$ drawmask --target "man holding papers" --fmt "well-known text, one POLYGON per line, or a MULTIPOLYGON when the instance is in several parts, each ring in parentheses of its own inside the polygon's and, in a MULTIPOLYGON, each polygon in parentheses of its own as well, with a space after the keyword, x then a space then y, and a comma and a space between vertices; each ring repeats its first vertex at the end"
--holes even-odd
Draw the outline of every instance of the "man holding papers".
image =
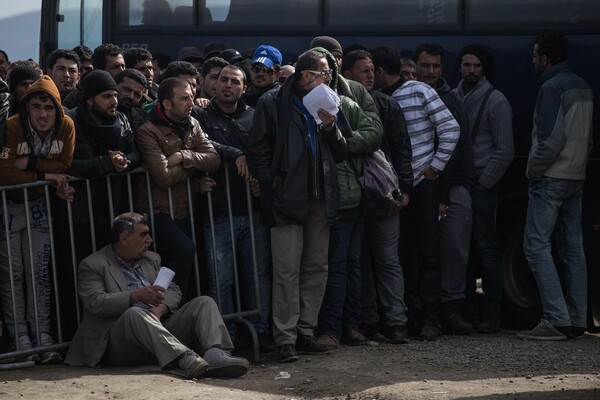
POLYGON ((319 344, 314 337, 314 330, 326 286, 327 274, 327 260, 330 226, 337 217, 339 193, 335 163, 346 158, 347 144, 336 124, 337 116, 320 107, 313 115, 302 102, 306 95, 321 84, 328 85, 332 80, 332 72, 324 54, 309 50, 298 57, 295 73, 289 77, 281 88, 264 94, 258 102, 248 143, 247 160, 253 175, 261 184, 261 223, 271 227, 271 241, 273 261, 273 278, 272 307, 274 340, 279 347, 279 362, 298 361, 297 351, 312 354, 327 353, 327 348, 319 344))
POLYGON ((181 292, 176 284, 170 283, 167 289, 149 282, 155 282, 161 265, 160 255, 148 250, 152 241, 146 217, 135 213, 124 213, 115 218, 112 229, 112 243, 83 260, 79 266, 78 288, 83 307, 83 321, 73 340, 65 362, 71 365, 96 367, 101 364, 116 365, 137 365, 158 363, 163 371, 180 367, 189 378, 198 378, 204 375, 215 377, 239 377, 248 371, 248 360, 231 356, 232 343, 214 300, 205 296, 200 296, 188 302, 180 310, 181 292))

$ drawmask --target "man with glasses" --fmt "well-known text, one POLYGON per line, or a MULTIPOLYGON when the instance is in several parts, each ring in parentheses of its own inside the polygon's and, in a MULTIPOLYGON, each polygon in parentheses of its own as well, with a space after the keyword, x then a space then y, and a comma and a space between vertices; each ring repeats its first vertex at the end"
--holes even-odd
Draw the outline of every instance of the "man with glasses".
POLYGON ((266 45, 260 45, 255 51, 252 58, 251 77, 251 84, 242 98, 246 104, 252 107, 256 107, 259 98, 266 92, 272 89, 279 87, 280 66, 282 62, 282 56, 279 50, 274 47, 266 45))
POLYGON ((326 56, 318 52, 310 50, 301 54, 296 65, 296 71, 279 90, 270 91, 259 100, 253 119, 253 124, 248 141, 247 158, 252 174, 261 184, 261 218, 263 223, 271 227, 271 240, 273 263, 273 279, 272 306, 274 339, 279 348, 279 362, 289 362, 299 360, 296 351, 312 354, 321 354, 327 352, 327 348, 317 342, 313 335, 327 280, 327 261, 330 226, 337 218, 339 197, 338 182, 335 163, 343 161, 347 153, 347 143, 336 125, 337 117, 322 109, 318 110, 319 124, 302 103, 303 97, 320 84, 329 85, 332 79, 331 72, 326 56))

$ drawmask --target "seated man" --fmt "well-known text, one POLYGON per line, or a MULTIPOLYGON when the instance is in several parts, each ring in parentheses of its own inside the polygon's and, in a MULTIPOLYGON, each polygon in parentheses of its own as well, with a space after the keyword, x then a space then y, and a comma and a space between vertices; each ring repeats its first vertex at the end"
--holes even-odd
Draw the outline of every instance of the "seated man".
POLYGON ((182 294, 176 284, 171 283, 167 290, 151 284, 156 279, 161 263, 160 255, 148 250, 152 241, 146 217, 135 213, 123 213, 115 219, 112 229, 112 243, 83 260, 79 266, 78 287, 84 311, 83 321, 73 340, 65 361, 68 365, 97 367, 101 363, 112 365, 137 365, 157 362, 164 371, 179 367, 191 378, 198 378, 204 375, 216 377, 240 377, 248 371, 249 365, 246 359, 231 356, 232 342, 216 305, 211 298, 204 296, 197 297, 178 309, 182 294))

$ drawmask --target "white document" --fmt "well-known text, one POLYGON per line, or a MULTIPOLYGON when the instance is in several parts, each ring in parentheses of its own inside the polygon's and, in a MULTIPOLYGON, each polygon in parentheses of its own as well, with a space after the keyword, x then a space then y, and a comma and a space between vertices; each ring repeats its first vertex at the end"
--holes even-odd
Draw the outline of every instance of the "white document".
POLYGON ((319 109, 323 109, 333 115, 337 115, 341 101, 336 92, 332 90, 329 86, 323 83, 311 90, 303 99, 303 104, 318 124, 321 124, 322 122, 317 113, 319 109))
POLYGON ((158 286, 160 286, 166 290, 167 290, 175 274, 176 273, 172 270, 164 266, 160 268, 160 269, 156 279, 153 285, 158 286))

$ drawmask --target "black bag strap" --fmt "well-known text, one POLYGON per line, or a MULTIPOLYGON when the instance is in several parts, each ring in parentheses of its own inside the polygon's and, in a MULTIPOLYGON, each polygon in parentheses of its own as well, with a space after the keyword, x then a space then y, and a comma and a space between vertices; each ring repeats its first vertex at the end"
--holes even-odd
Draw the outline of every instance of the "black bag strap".
POLYGON ((485 93, 476 118, 475 123, 472 128, 471 133, 471 138, 474 143, 475 140, 475 136, 479 128, 481 121, 482 115, 489 97, 494 90, 494 88, 490 88, 485 93))

